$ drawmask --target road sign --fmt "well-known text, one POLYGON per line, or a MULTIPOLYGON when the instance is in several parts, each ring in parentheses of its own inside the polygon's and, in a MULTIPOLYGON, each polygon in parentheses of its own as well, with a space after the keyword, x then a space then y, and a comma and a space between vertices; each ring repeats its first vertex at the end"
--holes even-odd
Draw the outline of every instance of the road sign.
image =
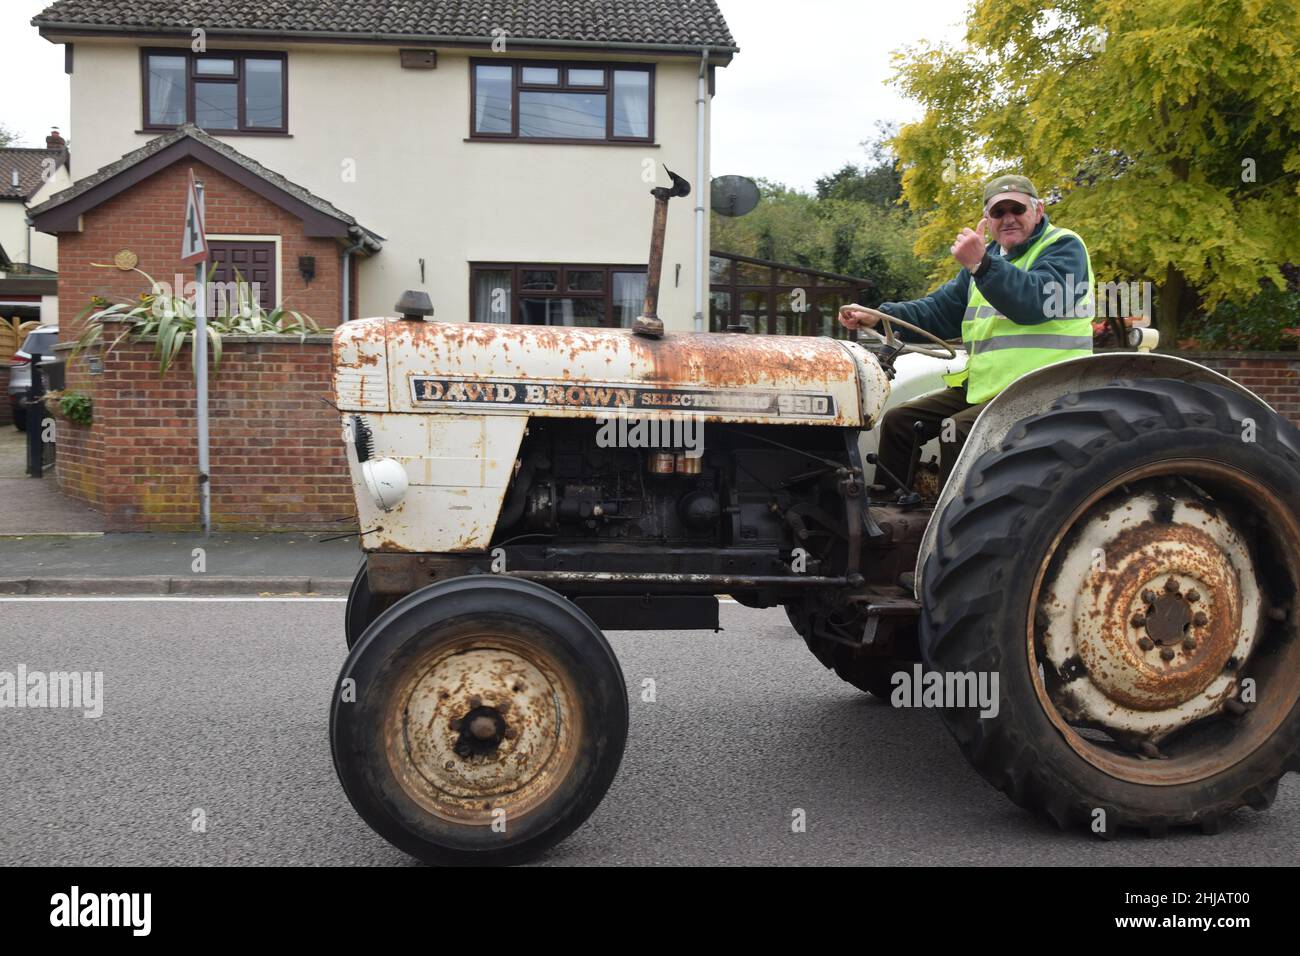
POLYGON ((209 253, 204 230, 203 213, 192 168, 189 175, 181 254, 181 261, 186 264, 195 264, 207 261, 209 253))

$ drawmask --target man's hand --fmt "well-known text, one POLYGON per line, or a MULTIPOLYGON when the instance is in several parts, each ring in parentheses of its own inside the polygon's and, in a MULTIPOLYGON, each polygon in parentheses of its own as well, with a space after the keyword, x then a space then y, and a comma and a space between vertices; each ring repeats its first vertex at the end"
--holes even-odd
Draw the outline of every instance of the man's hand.
POLYGON ((986 245, 984 234, 988 219, 981 219, 977 229, 964 228, 957 237, 950 250, 951 253, 965 269, 973 273, 979 266, 985 253, 986 245))
POLYGON ((839 322, 848 329, 857 329, 863 327, 873 327, 879 323, 879 317, 869 312, 862 306, 854 303, 841 306, 838 313, 839 322))

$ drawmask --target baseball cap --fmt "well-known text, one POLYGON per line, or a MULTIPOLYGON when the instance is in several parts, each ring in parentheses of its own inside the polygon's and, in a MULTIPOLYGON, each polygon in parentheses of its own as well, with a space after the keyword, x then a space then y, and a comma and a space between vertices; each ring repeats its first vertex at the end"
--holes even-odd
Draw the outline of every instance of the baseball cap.
POLYGON ((1014 199, 1028 206, 1038 199, 1037 191, 1029 179, 1019 175, 1009 174, 994 178, 985 185, 983 194, 984 208, 986 212, 993 203, 1003 198, 1014 199))

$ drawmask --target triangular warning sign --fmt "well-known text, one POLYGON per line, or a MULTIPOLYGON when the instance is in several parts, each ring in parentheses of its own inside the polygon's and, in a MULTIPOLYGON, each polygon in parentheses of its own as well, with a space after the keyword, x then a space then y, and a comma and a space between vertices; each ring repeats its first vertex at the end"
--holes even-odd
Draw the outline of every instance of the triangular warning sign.
POLYGON ((208 258, 208 252, 203 221, 194 174, 190 169, 181 252, 181 262, 191 265, 204 261, 208 258))

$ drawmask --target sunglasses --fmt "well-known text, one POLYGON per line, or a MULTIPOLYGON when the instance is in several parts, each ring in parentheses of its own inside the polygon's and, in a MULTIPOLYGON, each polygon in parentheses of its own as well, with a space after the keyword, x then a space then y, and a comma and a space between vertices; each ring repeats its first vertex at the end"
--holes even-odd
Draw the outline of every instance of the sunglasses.
POLYGON ((1027 207, 1021 203, 1013 201, 1008 201, 997 204, 989 210, 988 216, 995 219, 1002 218, 1008 211, 1015 215, 1020 215, 1024 213, 1027 207))

